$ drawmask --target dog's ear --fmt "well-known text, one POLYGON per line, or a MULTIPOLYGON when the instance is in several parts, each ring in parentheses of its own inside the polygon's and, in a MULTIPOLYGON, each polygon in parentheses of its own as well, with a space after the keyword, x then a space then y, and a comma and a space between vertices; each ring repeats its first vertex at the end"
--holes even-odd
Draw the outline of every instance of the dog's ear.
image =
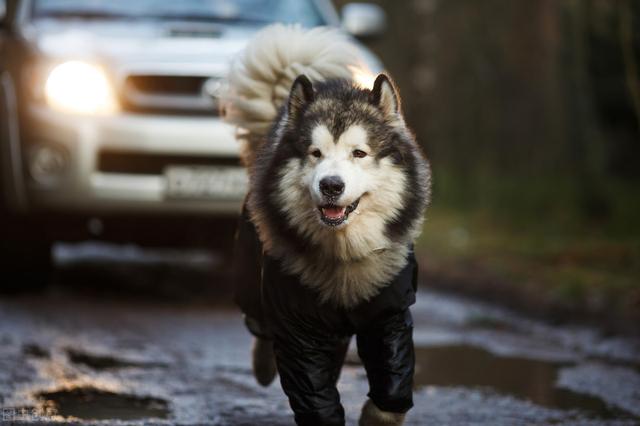
POLYGON ((370 102, 381 110, 385 116, 395 115, 400 113, 400 100, 393 82, 386 74, 381 73, 377 77, 374 83, 373 88, 370 94, 370 102))
POLYGON ((303 74, 297 77, 293 83, 288 99, 287 112, 290 121, 294 121, 297 117, 303 106, 312 101, 314 97, 313 87, 311 81, 303 74))

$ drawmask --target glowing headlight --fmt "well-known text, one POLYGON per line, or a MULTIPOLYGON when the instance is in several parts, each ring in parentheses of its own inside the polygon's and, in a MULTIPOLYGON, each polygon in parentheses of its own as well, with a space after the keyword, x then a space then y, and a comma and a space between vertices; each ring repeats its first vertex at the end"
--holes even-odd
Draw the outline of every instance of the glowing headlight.
POLYGON ((69 61, 56 66, 49 74, 45 84, 45 97, 49 107, 65 112, 83 114, 107 114, 116 110, 117 106, 110 84, 106 75, 99 67, 81 61, 69 61))

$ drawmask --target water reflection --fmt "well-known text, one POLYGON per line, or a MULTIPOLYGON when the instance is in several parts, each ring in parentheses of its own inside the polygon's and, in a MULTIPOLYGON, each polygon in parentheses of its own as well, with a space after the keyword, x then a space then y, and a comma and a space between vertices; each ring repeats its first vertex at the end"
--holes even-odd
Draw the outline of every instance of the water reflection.
POLYGON ((415 382, 418 387, 428 385, 445 386, 488 387, 500 393, 508 394, 547 407, 571 410, 579 410, 600 418, 633 418, 630 414, 609 406, 598 398, 574 392, 556 387, 558 369, 571 364, 559 363, 516 357, 507 357, 497 356, 483 349, 466 345, 452 345, 448 346, 416 347, 416 369, 415 382))

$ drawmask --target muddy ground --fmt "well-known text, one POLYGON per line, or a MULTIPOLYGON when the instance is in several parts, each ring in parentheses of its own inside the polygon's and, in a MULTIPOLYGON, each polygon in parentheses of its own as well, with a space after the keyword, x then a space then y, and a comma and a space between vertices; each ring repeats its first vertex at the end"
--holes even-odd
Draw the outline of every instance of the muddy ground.
MULTIPOLYGON (((224 261, 208 253, 155 251, 87 244, 56 247, 57 270, 54 282, 45 292, 0 298, 0 421, 9 424, 135 424, 292 425, 288 403, 277 382, 264 389, 253 380, 249 363, 250 336, 244 329, 240 313, 229 303, 224 261)), ((417 360, 415 403, 407 418, 408 425, 539 425, 548 424, 627 425, 640 424, 640 340, 604 334, 591 327, 549 325, 491 305, 422 288, 420 292, 414 311, 417 360)), ((339 385, 349 424, 355 424, 367 392, 366 377, 355 352, 350 352, 339 385)))

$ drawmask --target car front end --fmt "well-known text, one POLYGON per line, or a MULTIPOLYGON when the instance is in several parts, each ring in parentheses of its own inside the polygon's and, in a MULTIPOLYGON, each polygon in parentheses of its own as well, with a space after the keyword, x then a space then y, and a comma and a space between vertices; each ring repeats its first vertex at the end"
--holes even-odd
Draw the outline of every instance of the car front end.
POLYGON ((210 36, 215 29, 190 25, 189 35, 184 35, 185 25, 177 22, 60 20, 45 18, 38 20, 26 20, 27 24, 22 26, 24 41, 30 48, 19 81, 19 136, 14 150, 20 151, 24 193, 19 199, 27 210, 101 215, 122 212, 159 215, 178 213, 224 215, 238 214, 246 189, 246 175, 240 164, 233 128, 221 121, 215 96, 232 55, 244 45, 249 31, 245 29, 227 30, 224 38, 210 36))
MULTIPOLYGON (((35 252, 45 263, 52 241, 77 241, 89 238, 156 245, 228 245, 247 191, 248 178, 240 160, 234 128, 221 119, 217 98, 232 59, 261 28, 275 22, 294 23, 309 27, 321 25, 340 26, 340 20, 329 0, 241 0, 214 2, 198 0, 173 1, 163 0, 0 0, 6 7, 0 23, 0 226, 2 264, 7 268, 21 258, 25 271, 34 271, 35 252)), ((350 13, 344 21, 366 37, 367 27, 359 17, 371 13, 358 4, 349 9, 350 13)), ((362 46, 366 66, 353 72, 356 78, 372 79, 366 70, 381 71, 379 60, 362 46)))

